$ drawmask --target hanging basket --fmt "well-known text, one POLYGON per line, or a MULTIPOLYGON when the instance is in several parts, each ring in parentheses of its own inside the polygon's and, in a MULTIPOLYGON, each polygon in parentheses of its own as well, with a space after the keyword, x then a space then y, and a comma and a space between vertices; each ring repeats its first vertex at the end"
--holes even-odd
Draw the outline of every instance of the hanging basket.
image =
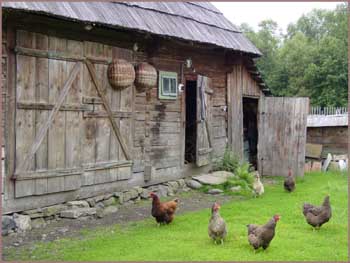
POLYGON ((123 89, 128 87, 132 85, 135 80, 135 71, 133 65, 125 60, 121 59, 116 59, 111 62, 108 67, 107 74, 109 82, 112 87, 116 89, 123 89))
POLYGON ((145 62, 143 62, 138 64, 135 68, 136 77, 135 80, 135 84, 136 88, 139 92, 143 92, 157 85, 157 72, 155 68, 151 65, 145 62))

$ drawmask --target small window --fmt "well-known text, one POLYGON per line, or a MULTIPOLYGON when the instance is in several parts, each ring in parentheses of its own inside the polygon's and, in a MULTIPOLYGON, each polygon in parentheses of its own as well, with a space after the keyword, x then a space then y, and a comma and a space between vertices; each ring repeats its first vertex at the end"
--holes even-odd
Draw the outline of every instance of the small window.
POLYGON ((160 71, 159 74, 159 98, 162 99, 176 99, 177 97, 177 73, 173 72, 160 71))

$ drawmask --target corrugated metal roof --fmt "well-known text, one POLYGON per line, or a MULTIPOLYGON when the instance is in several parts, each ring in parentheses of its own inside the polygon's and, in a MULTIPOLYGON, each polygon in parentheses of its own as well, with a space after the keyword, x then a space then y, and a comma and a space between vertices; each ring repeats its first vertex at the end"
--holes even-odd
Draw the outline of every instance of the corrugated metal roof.
POLYGON ((121 28, 138 30, 155 34, 203 43, 212 44, 217 46, 240 51, 257 55, 261 55, 260 51, 241 33, 239 29, 223 16, 223 14, 211 4, 206 2, 3 2, 2 5, 4 9, 13 9, 50 15, 70 20, 94 23, 112 27, 121 27, 121 28))

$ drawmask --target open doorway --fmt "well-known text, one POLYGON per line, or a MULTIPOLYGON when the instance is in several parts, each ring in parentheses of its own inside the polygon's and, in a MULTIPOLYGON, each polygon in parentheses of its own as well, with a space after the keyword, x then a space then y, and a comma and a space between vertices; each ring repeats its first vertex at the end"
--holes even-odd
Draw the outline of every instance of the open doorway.
POLYGON ((196 94, 197 86, 197 81, 193 80, 187 80, 186 83, 185 93, 186 103, 186 120, 185 143, 185 163, 194 163, 196 160, 196 137, 197 132, 196 130, 197 124, 196 126, 197 106, 196 94))
POLYGON ((244 159, 254 166, 254 168, 257 169, 257 155, 258 133, 258 121, 257 117, 258 113, 258 99, 252 98, 243 97, 243 119, 244 141, 244 159))

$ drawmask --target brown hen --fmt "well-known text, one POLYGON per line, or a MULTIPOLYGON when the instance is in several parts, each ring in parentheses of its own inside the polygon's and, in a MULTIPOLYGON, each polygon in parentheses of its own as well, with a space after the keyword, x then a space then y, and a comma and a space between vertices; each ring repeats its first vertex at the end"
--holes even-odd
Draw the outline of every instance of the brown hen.
POLYGON ((151 212, 153 217, 156 219, 157 223, 162 224, 168 224, 172 222, 173 221, 175 212, 177 208, 178 200, 179 199, 175 199, 171 201, 165 202, 161 202, 158 196, 153 192, 151 192, 149 196, 153 199, 152 204, 152 210, 151 212))

